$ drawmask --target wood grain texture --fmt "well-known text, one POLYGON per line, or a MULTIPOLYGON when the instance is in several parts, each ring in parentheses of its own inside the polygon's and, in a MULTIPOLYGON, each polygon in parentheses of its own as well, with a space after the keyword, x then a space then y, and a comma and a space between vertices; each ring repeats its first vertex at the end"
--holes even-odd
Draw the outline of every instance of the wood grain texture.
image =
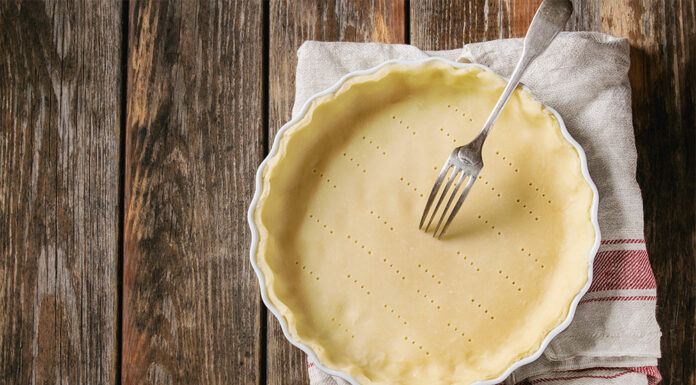
POLYGON ((0 2, 0 384, 114 384, 116 359, 116 272, 119 204, 118 175, 120 132, 120 67, 121 5, 116 2, 85 3, 81 2, 62 3, 48 2, 0 2))
POLYGON ((248 259, 250 236, 245 214, 253 192, 253 176, 264 152, 263 97, 263 3, 259 0, 228 3, 179 1, 165 2, 131 2, 129 12, 129 45, 126 128, 122 380, 123 384, 259 384, 261 323, 259 290, 248 259))
MULTIPOLYGON (((632 0, 574 0, 575 11, 566 29, 597 31, 628 38, 631 44, 631 65, 629 76, 632 86, 633 116, 638 154, 637 178, 641 186, 644 202, 645 234, 649 253, 658 284, 658 320, 663 331, 662 346, 663 358, 658 363, 666 384, 696 384, 696 197, 696 116, 696 61, 695 3, 691 0, 672 1, 632 0)), ((454 2, 434 0, 413 0, 411 4, 411 42, 424 49, 454 49, 465 43, 510 37, 523 37, 534 14, 537 1, 490 1, 454 2)))
MULTIPOLYGON (((268 133, 271 141, 282 124, 290 120, 295 88, 296 51, 305 40, 342 41, 402 43, 406 42, 405 5, 403 0, 353 1, 327 1, 319 2, 308 0, 297 1, 271 0, 269 12, 269 102, 268 133)), ((286 340, 275 317, 269 312, 267 314, 266 383, 270 385, 293 384, 308 384, 306 355, 286 340)))
POLYGON ((463 44, 512 37, 523 37, 541 0, 504 0, 490 1, 486 0, 466 1, 434 0, 413 0, 410 5, 410 34, 411 44, 425 50, 440 50, 461 48, 463 44))
MULTIPOLYGON (((172 2, 133 2, 125 12, 119 2, 45 2, 0 1, 0 384, 52 383, 87 384, 117 384, 119 367, 123 384, 308 384, 305 355, 286 342, 276 320, 261 310, 257 284, 247 259, 249 235, 244 214, 251 198, 253 173, 280 126, 291 118, 297 49, 304 40, 410 42, 423 49, 453 49, 469 42, 523 36, 540 0, 331 0, 319 1, 259 0, 224 3, 172 2), (123 341, 117 341, 118 217, 124 214, 123 341), (122 17, 125 13, 129 26, 127 78, 121 68, 122 17), (122 120, 126 119, 124 170, 119 167, 122 120), (124 82, 128 91, 125 116, 120 112, 124 82), (120 188, 125 190, 125 207, 119 208, 120 188), (122 345, 122 362, 118 362, 118 344, 122 345)), ((630 74, 639 162, 637 175, 643 191, 648 248, 658 283, 658 319, 663 331, 661 368, 666 384, 696 384, 696 72, 696 13, 694 0, 574 0, 576 12, 566 29, 601 31, 628 38, 632 45, 630 74)))
POLYGON ((696 136, 696 3, 692 0, 621 0, 575 1, 576 14, 570 28, 578 30, 594 30, 628 38, 631 44, 631 64, 629 75, 632 87, 633 118, 638 154, 637 178, 641 187, 644 204, 645 234, 649 254, 658 285, 658 302, 657 317, 663 333, 661 344, 663 356, 658 365, 666 384, 696 384, 696 136))
POLYGON ((308 0, 297 1, 273 0, 270 5, 269 26, 269 133, 271 139, 284 123, 290 120, 295 88, 295 73, 297 58, 296 51, 305 40, 334 41, 402 43, 406 42, 405 15, 405 5, 403 1, 384 0, 380 1, 333 1, 320 2, 308 0))

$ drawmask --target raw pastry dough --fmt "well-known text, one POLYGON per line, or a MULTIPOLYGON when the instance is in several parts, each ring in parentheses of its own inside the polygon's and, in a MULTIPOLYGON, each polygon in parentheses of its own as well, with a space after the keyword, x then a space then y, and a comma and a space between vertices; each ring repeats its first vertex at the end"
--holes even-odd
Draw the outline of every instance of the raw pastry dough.
POLYGON ((372 74, 352 77, 335 92, 315 100, 304 117, 282 135, 279 151, 270 159, 263 173, 262 193, 254 214, 260 235, 256 258, 267 284, 269 299, 285 317, 291 336, 311 348, 325 366, 350 374, 362 384, 465 384, 497 377, 514 362, 535 352, 547 334, 566 318, 571 302, 588 280, 588 259, 596 237, 590 214, 594 193, 582 174, 580 156, 564 137, 555 116, 524 90, 517 88, 483 147, 483 172, 443 240, 437 240, 417 228, 429 190, 451 150, 471 140, 482 126, 506 83, 497 75, 474 65, 459 69, 441 61, 417 65, 391 64, 372 74))

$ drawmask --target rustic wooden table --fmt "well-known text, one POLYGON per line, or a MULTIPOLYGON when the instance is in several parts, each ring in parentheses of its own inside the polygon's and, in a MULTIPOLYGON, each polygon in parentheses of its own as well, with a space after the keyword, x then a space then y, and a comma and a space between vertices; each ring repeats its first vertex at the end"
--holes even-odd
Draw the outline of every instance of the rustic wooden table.
MULTIPOLYGON (((539 1, 364 0, 238 1, 225 5, 193 2, 20 2, 12 0, 0 2, 0 384, 56 383, 81 384, 308 384, 305 357, 285 341, 277 323, 263 307, 247 256, 250 239, 245 214, 253 192, 252 178, 278 128, 289 119, 294 89, 295 51, 305 39, 409 43, 425 49, 454 49, 465 43, 523 35, 539 1)), ((696 21, 694 0, 575 0, 575 13, 566 29, 600 31, 628 38, 632 45, 631 81, 638 155, 638 179, 643 191, 647 245, 658 282, 658 318, 663 331, 661 368, 666 384, 696 384, 696 263, 695 250, 696 180, 696 21)))

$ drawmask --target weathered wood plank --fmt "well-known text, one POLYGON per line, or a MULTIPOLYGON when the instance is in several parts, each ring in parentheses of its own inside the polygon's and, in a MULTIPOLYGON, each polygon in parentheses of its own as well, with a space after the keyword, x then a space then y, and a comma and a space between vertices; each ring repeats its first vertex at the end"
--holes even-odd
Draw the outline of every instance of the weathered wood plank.
POLYGON ((594 0, 590 1, 575 1, 575 6, 579 11, 571 27, 577 30, 594 30, 628 38, 631 43, 631 64, 629 75, 632 87, 633 118, 638 154, 637 178, 642 189, 647 247, 658 284, 658 302, 657 317, 663 333, 661 344, 663 356, 659 364, 665 384, 696 384, 696 378, 696 248, 696 25, 696 3, 692 0, 626 0, 620 1, 594 0))
MULTIPOLYGON (((568 30, 592 30, 629 38, 632 48, 629 76, 632 85, 633 115, 639 159, 637 175, 642 191, 644 202, 645 233, 649 252, 658 283, 658 319, 663 331, 662 346, 663 356, 659 366, 667 384, 696 383, 696 324, 696 261, 694 257, 696 199, 695 184, 696 120, 695 113, 696 93, 696 52, 695 3, 689 0, 672 1, 622 0, 574 0, 575 13, 568 25, 568 30)), ((411 2, 411 43, 426 49, 454 49, 465 43, 499 38, 524 36, 539 1, 490 1, 458 2, 424 0, 411 2)))
MULTIPOLYGON (((405 18, 405 4, 403 0, 355 1, 333 1, 319 2, 307 0, 296 1, 272 0, 270 4, 269 25, 269 139, 273 138, 280 127, 291 118, 291 111, 294 97, 296 60, 296 51, 305 40, 344 41, 371 41, 395 43, 404 43, 406 31, 405 18)), ((286 341, 276 319, 268 312, 267 323, 267 351, 266 367, 267 385, 291 384, 308 384, 305 355, 286 341)))
POLYGON ((120 107, 121 5, 117 2, 84 3, 40 2, 0 2, 0 384, 114 384, 116 380, 116 271, 118 252, 120 107))
POLYGON ((411 2, 410 15, 411 44, 423 49, 432 50, 439 50, 460 48, 463 44, 503 38, 524 36, 531 20, 541 0, 531 0, 517 1, 511 0, 483 1, 416 0, 411 2))
POLYGON ((306 0, 298 1, 272 0, 270 5, 269 62, 269 113, 270 137, 273 138, 278 129, 290 118, 294 95, 294 82, 296 63, 296 51, 305 40, 336 41, 405 43, 405 5, 403 0, 397 1, 382 0, 377 2, 344 0, 320 2, 306 0))
POLYGON ((260 301, 258 288, 248 261, 249 232, 245 214, 253 192, 253 176, 264 152, 263 97, 263 3, 259 0, 216 4, 185 1, 161 2, 134 1, 129 8, 129 48, 126 121, 122 380, 124 384, 258 384, 260 380, 260 301))

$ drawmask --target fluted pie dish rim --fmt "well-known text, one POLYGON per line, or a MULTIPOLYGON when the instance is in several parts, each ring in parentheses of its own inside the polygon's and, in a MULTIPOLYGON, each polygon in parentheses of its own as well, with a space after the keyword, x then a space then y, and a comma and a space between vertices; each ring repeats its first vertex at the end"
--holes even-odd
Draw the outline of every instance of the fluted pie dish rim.
MULTIPOLYGON (((265 305, 278 320, 285 337, 292 344, 306 353, 311 361, 320 369, 327 373, 344 379, 353 385, 361 385, 359 381, 347 373, 331 369, 325 366, 312 349, 307 345, 293 337, 289 331, 287 320, 269 298, 267 282, 263 272, 258 263, 257 258, 260 237, 259 230, 255 213, 264 189, 264 172, 270 159, 278 154, 281 140, 289 128, 294 126, 304 118, 312 106, 314 101, 328 95, 335 93, 350 79, 361 76, 373 74, 391 65, 416 66, 437 62, 449 65, 456 69, 471 67, 476 67, 494 73, 490 68, 479 64, 469 63, 460 63, 441 58, 434 57, 420 60, 390 60, 370 69, 351 72, 343 77, 330 88, 314 95, 305 102, 299 114, 280 129, 275 138, 268 155, 260 165, 255 176, 255 193, 248 210, 248 220, 251 231, 250 261, 259 282, 262 299, 265 305)), ((586 156, 582 148, 569 134, 561 116, 552 108, 545 104, 541 103, 557 120, 563 137, 576 151, 580 160, 582 176, 592 191, 592 203, 590 209, 590 218, 595 234, 594 243, 587 257, 587 280, 585 284, 573 299, 569 306, 566 318, 556 327, 548 333, 534 353, 522 358, 508 366, 498 377, 473 383, 477 385, 497 384, 509 376, 514 370, 535 360, 540 356, 553 339, 557 335, 567 328, 572 321, 578 304, 591 285, 593 261, 599 247, 601 238, 597 215, 599 199, 597 189, 589 174, 586 156)), ((521 85, 522 89, 534 96, 527 87, 521 85)))

